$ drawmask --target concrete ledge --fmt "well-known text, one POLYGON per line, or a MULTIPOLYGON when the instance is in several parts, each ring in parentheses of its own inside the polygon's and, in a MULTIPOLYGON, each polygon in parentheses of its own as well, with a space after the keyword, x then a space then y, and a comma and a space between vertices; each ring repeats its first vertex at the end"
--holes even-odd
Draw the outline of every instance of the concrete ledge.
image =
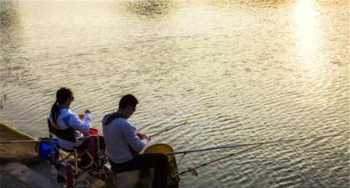
POLYGON ((10 161, 14 161, 29 162, 37 160, 38 156, 37 151, 38 141, 32 137, 21 132, 15 129, 0 123, 0 163, 6 163, 10 161))
POLYGON ((118 188, 134 188, 138 182, 139 180, 140 175, 140 171, 129 171, 131 172, 127 172, 119 173, 116 175, 115 176, 118 188))
POLYGON ((35 140, 35 139, 27 134, 24 133, 16 129, 1 123, 0 124, 0 131, 1 129, 0 136, 0 141, 17 140, 35 140))
POLYGON ((0 170, 2 174, 8 174, 12 176, 17 178, 20 181, 25 184, 30 188, 53 188, 58 186, 54 184, 47 178, 42 176, 35 172, 25 165, 18 163, 8 163, 1 166, 0 165, 0 170))

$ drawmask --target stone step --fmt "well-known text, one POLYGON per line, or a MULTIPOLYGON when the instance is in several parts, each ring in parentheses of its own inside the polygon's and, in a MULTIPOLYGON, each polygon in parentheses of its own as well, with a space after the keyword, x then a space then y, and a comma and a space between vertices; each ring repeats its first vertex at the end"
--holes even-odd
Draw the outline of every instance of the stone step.
POLYGON ((24 184, 29 188, 55 188, 58 186, 57 185, 51 182, 48 178, 41 175, 31 169, 27 166, 23 164, 14 162, 4 164, 0 166, 0 170, 2 174, 7 174, 10 176, 14 177, 23 184, 24 184))

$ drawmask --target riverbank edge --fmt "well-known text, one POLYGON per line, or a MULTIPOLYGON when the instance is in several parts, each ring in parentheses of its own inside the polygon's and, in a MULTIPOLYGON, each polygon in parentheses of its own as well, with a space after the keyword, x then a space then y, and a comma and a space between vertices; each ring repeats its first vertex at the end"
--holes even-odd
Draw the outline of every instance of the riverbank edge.
MULTIPOLYGON (((5 124, 0 122, 0 145, 6 144, 11 145, 12 143, 10 142, 14 142, 14 146, 15 145, 17 141, 19 145, 21 141, 27 142, 25 141, 28 141, 32 143, 36 146, 32 146, 33 150, 37 151, 37 146, 39 142, 38 139, 35 138, 17 129, 5 124)), ((2 151, 3 154, 0 153, 0 155, 4 155, 0 157, 0 165, 12 162, 19 162, 25 164, 34 164, 38 162, 40 157, 36 156, 32 156, 17 158, 7 158, 6 155, 6 151, 2 151)), ((28 143, 24 143, 22 144, 26 144, 28 143)))
MULTIPOLYGON (((17 129, 3 123, 2 124, 0 119, 0 129, 3 129, 8 131, 9 132, 14 132, 20 136, 21 138, 25 139, 36 140, 35 138, 17 129)), ((2 136, 1 138, 2 134, 1 132, 0 135, 0 142, 2 138, 2 136)))

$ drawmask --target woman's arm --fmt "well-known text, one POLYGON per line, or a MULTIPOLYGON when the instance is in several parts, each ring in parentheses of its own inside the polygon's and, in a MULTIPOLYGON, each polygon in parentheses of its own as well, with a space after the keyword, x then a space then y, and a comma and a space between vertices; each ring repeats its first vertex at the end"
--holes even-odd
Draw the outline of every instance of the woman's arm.
POLYGON ((88 135, 91 121, 91 117, 90 113, 85 113, 85 114, 82 120, 80 119, 78 115, 74 113, 70 113, 67 117, 67 120, 65 121, 67 125, 68 126, 79 131, 85 135, 88 135))

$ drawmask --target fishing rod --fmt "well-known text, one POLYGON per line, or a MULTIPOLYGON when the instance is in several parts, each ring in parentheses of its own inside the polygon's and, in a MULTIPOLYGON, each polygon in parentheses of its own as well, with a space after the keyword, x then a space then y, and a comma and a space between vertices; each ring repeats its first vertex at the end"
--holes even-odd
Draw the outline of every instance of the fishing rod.
POLYGON ((179 176, 182 176, 188 173, 190 173, 194 175, 194 176, 198 176, 198 172, 196 170, 198 169, 206 166, 219 161, 232 157, 232 156, 240 154, 245 152, 251 149, 253 149, 261 146, 262 144, 260 145, 256 145, 254 146, 239 152, 234 152, 219 158, 206 162, 203 163, 197 166, 193 167, 178 173, 179 176))
POLYGON ((37 143, 40 141, 36 140, 11 140, 7 141, 0 141, 0 144, 4 144, 19 143, 37 143))
POLYGON ((297 141, 315 139, 321 139, 329 137, 333 137, 340 136, 343 132, 340 133, 331 135, 327 135, 316 137, 301 138, 287 139, 281 139, 272 141, 260 142, 243 144, 239 144, 223 145, 218 146, 214 147, 211 147, 200 149, 186 150, 168 153, 168 155, 177 155, 182 154, 195 153, 208 151, 224 149, 229 149, 233 148, 249 146, 260 145, 272 144, 276 143, 287 142, 297 141))
POLYGON ((166 128, 150 136, 150 137, 154 137, 159 135, 163 133, 174 129, 178 127, 180 127, 188 123, 187 122, 186 120, 185 122, 184 122, 181 124, 179 124, 175 126, 166 128))
MULTIPOLYGON (((180 127, 188 123, 186 122, 188 121, 186 121, 182 123, 174 126, 173 127, 169 127, 162 130, 154 134, 150 135, 150 137, 155 137, 163 133, 174 129, 178 127, 180 127)), ((146 126, 145 126, 139 129, 139 131, 141 131, 146 128, 150 126, 150 125, 146 126)))
POLYGON ((223 160, 247 151, 251 149, 259 147, 266 144, 269 144, 281 142, 294 141, 304 140, 311 139, 321 139, 329 137, 334 137, 341 136, 342 133, 344 133, 344 132, 340 132, 340 133, 332 135, 328 135, 316 137, 308 138, 291 139, 285 140, 280 140, 264 142, 254 143, 249 144, 233 145, 229 146, 229 145, 214 147, 195 150, 191 150, 176 152, 170 153, 167 155, 174 155, 181 154, 185 155, 189 153, 200 152, 213 150, 220 149, 232 148, 236 147, 251 146, 253 146, 245 150, 238 152, 234 152, 219 158, 206 162, 203 163, 199 165, 188 169, 178 173, 179 176, 186 175, 184 174, 190 173, 194 175, 194 176, 198 176, 198 172, 196 170, 198 169, 219 161, 223 160))
MULTIPOLYGON (((187 124, 187 121, 186 121, 181 124, 179 124, 175 126, 166 128, 150 136, 151 137, 155 137, 165 132, 172 130, 176 128, 184 125, 187 124)), ((0 141, 0 144, 17 143, 36 143, 39 141, 37 140, 11 140, 9 141, 0 141)), ((146 126, 140 129, 141 130, 145 128, 149 126, 146 126)))

